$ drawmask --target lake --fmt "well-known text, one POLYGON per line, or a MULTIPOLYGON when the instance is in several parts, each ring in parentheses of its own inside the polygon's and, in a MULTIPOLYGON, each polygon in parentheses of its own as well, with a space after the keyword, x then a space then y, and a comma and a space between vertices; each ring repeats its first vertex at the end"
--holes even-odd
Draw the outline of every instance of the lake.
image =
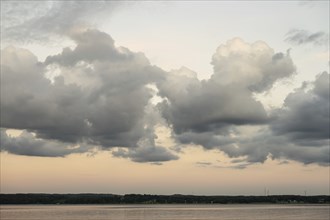
POLYGON ((25 220, 32 219, 37 220, 41 219, 54 220, 86 220, 90 219, 97 220, 262 220, 329 220, 330 212, 330 205, 220 205, 216 204, 204 205, 196 205, 6 205, 0 206, 0 220, 25 220))

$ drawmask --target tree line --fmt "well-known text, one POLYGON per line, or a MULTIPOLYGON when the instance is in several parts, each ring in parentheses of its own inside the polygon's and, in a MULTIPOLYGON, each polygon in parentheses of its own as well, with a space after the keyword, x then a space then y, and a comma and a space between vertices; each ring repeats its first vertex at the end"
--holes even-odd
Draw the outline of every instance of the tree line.
POLYGON ((208 196, 186 195, 174 194, 176 195, 161 195, 139 194, 128 194, 124 195, 106 194, 0 194, 0 204, 253 204, 257 203, 262 204, 262 203, 269 204, 330 204, 330 196, 323 195, 311 196, 289 195, 254 196, 208 196))

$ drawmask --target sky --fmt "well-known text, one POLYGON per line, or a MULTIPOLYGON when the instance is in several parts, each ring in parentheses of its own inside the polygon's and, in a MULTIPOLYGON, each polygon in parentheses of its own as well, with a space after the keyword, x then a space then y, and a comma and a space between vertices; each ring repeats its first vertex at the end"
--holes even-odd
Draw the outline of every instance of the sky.
POLYGON ((330 194, 329 73, 329 1, 5 1, 1 0, 1 92, 0 97, 1 193, 106 193, 123 194, 134 193, 157 194, 232 195, 292 194, 305 195, 330 194))

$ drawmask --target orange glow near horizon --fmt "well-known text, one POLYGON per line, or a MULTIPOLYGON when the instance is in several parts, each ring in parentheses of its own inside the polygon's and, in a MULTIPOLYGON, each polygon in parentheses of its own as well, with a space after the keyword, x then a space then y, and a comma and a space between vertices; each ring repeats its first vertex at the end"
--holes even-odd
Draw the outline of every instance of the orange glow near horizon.
POLYGON ((295 162, 279 165, 279 161, 273 161, 269 159, 262 165, 253 165, 243 169, 223 168, 219 165, 228 166, 228 162, 218 162, 228 160, 223 154, 196 148, 187 148, 179 161, 173 161, 158 165, 131 162, 125 159, 115 158, 108 152, 100 152, 93 156, 82 154, 71 155, 65 158, 30 157, 1 153, 1 193, 84 193, 88 192, 95 193, 107 193, 122 194, 135 193, 158 194, 172 194, 176 193, 202 195, 263 195, 265 187, 272 194, 298 194, 303 195, 306 190, 308 195, 329 194, 329 168, 316 165, 301 166, 301 164, 295 162), (211 165, 196 164, 204 157, 216 162, 211 165))

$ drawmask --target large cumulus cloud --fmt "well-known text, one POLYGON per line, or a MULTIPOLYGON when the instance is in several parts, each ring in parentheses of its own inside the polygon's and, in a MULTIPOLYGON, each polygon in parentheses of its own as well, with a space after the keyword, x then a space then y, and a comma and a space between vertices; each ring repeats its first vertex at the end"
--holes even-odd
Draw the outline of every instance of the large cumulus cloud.
POLYGON ((168 74, 166 80, 160 82, 158 86, 160 95, 164 97, 164 101, 158 105, 164 117, 173 129, 175 138, 182 143, 192 143, 199 144, 207 148, 217 147, 221 146, 223 142, 231 142, 230 137, 231 133, 235 132, 235 126, 244 125, 259 125, 267 123, 269 119, 263 105, 254 98, 254 93, 264 91, 272 87, 273 83, 282 78, 290 76, 295 73, 295 67, 289 55, 281 53, 276 53, 265 43, 260 41, 252 44, 247 43, 238 38, 229 41, 224 45, 220 45, 213 56, 212 63, 214 66, 214 72, 210 79, 199 81, 195 73, 187 68, 183 68, 168 74))
POLYGON ((188 131, 192 131, 201 132, 225 128, 229 125, 249 124, 248 123, 254 124, 265 123, 267 116, 265 111, 261 103, 252 98, 252 93, 247 88, 231 84, 222 85, 211 79, 207 81, 199 81, 196 76, 188 76, 183 72, 190 72, 186 69, 182 69, 168 75, 166 80, 159 84, 159 94, 166 99, 159 105, 165 119, 172 125, 175 132, 179 134, 188 131))
POLYGON ((299 88, 287 96, 284 105, 280 108, 272 111, 268 125, 263 127, 253 135, 247 135, 238 131, 235 137, 226 142, 221 142, 220 149, 226 153, 231 157, 243 157, 241 161, 233 160, 239 163, 243 162, 244 166, 254 163, 263 162, 268 158, 279 159, 286 159, 298 161, 305 164, 316 163, 329 166, 330 160, 330 137, 329 126, 330 122, 329 95, 329 73, 324 72, 316 77, 315 81, 311 82, 306 82, 299 88))
MULTIPOLYGON (((162 70, 151 65, 143 54, 132 52, 125 48, 116 48, 110 36, 97 30, 76 31, 70 35, 77 45, 74 49, 64 48, 62 53, 47 58, 45 63, 40 63, 32 53, 26 50, 9 47, 2 51, 1 70, 1 127, 24 130, 35 133, 37 138, 45 140, 58 141, 69 144, 83 144, 99 146, 105 150, 114 147, 139 148, 142 138, 149 137, 150 151, 160 149, 172 157, 168 159, 177 158, 166 149, 155 145, 151 138, 155 138, 153 127, 146 113, 153 92, 148 85, 156 80, 161 80, 164 74, 162 70), (46 77, 49 65, 51 70, 55 69, 60 72, 53 80, 46 77), (79 81, 79 75, 86 80, 79 81)), ((8 144, 2 144, 2 148, 8 144)), ((26 145, 26 149, 32 145, 26 145)), ((59 156, 55 152, 53 156, 59 156)))
POLYGON ((287 97, 283 107, 267 112, 261 102, 255 100, 255 94, 267 91, 279 80, 292 76, 296 70, 289 53, 277 53, 264 42, 247 43, 237 37, 218 47, 212 58, 214 71, 209 79, 199 80, 195 72, 185 67, 168 72, 150 64, 147 58, 141 53, 135 53, 124 47, 116 47, 113 40, 108 34, 95 29, 72 28, 66 33, 77 45, 73 48, 63 48, 61 53, 48 56, 44 62, 39 62, 36 56, 27 50, 13 47, 8 47, 1 51, 1 150, 16 154, 36 156, 65 156, 72 153, 84 153, 96 148, 100 150, 111 150, 114 156, 128 158, 136 162, 160 162, 179 159, 170 149, 158 145, 156 127, 161 125, 170 127, 178 148, 190 144, 199 145, 207 149, 219 149, 233 159, 232 163, 241 168, 253 163, 263 162, 268 158, 296 160, 306 164, 313 163, 329 165, 329 74, 325 72, 317 76, 316 80, 305 84, 287 97), (11 136, 7 129, 18 129, 24 131, 19 137, 11 136))
POLYGON ((187 68, 183 68, 168 74, 166 80, 160 82, 158 86, 160 95, 165 99, 158 106, 167 122, 172 129, 173 135, 179 145, 196 144, 208 149, 219 149, 230 157, 240 159, 232 161, 239 167, 245 167, 250 164, 264 162, 267 158, 295 160, 306 164, 315 163, 322 165, 329 165, 329 74, 325 72, 319 75, 314 82, 305 83, 303 87, 290 94, 286 99, 283 107, 266 112, 262 104, 254 99, 254 94, 261 92, 268 91, 278 80, 293 76, 296 69, 288 53, 276 53, 265 43, 260 41, 250 44, 236 38, 219 47, 213 57, 214 72, 210 79, 199 81, 195 73, 187 68), (253 130, 258 131, 246 133, 246 127, 253 130))

